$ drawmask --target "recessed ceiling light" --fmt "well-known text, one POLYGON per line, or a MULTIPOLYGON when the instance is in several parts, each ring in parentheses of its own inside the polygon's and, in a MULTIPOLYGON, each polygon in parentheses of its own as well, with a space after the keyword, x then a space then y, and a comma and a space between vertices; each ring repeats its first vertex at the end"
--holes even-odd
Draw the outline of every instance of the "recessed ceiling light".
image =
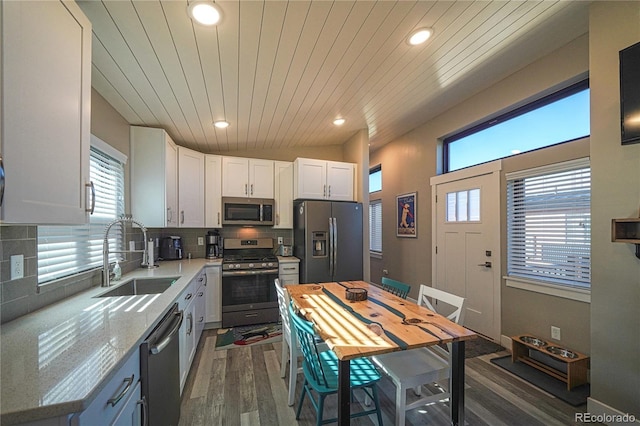
POLYGON ((433 34, 433 29, 429 28, 421 28, 412 32, 407 39, 407 43, 411 45, 418 45, 423 43, 427 41, 433 34))
POLYGON ((214 124, 215 127, 223 129, 228 127, 230 124, 229 122, 222 120, 218 120, 220 121, 215 121, 214 124))
POLYGON ((333 121, 333 123, 334 125, 339 126, 343 125, 345 123, 345 119, 343 118, 338 118, 333 121))
POLYGON ((203 25, 210 26, 218 24, 222 17, 221 9, 215 3, 208 1, 196 1, 188 5, 188 14, 190 18, 203 25))

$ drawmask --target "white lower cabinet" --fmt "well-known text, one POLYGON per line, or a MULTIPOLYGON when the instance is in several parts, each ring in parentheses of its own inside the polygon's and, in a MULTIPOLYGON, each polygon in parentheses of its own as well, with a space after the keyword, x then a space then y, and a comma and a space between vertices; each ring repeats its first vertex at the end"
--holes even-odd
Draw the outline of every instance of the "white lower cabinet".
POLYGON ((194 312, 195 288, 196 280, 194 279, 187 287, 181 296, 178 302, 179 306, 179 310, 183 310, 183 321, 179 331, 180 361, 180 392, 182 393, 189 372, 191 356, 192 352, 195 351, 194 342, 195 333, 194 330, 194 312))
POLYGON ((78 426, 109 425, 113 424, 124 425, 141 425, 143 405, 137 403, 141 400, 140 373, 140 355, 138 347, 134 352, 114 376, 102 389, 96 398, 86 410, 72 417, 70 426, 78 426))
POLYGON ((206 318, 206 274, 203 270, 199 275, 197 283, 198 289, 196 292, 196 298, 194 302, 195 337, 194 344, 193 353, 191 357, 191 362, 192 362, 196 349, 205 326, 206 318))
POLYGON ((182 393, 195 355, 200 336, 204 328, 206 304, 205 299, 205 283, 206 277, 204 269, 190 283, 180 297, 178 302, 179 310, 183 310, 183 322, 179 331, 180 359, 180 392, 182 393))
POLYGON ((221 275, 221 266, 206 267, 207 284, 206 297, 206 323, 221 323, 222 319, 222 298, 221 275))
POLYGON ((279 258, 279 278, 281 285, 299 284, 299 260, 296 258, 289 258, 295 260, 283 260, 283 258, 279 258))

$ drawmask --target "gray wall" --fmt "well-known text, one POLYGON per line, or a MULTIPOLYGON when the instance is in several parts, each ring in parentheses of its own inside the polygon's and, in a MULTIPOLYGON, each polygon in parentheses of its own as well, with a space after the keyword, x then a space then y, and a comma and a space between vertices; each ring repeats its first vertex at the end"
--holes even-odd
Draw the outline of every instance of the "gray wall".
MULTIPOLYGON (((383 202, 383 259, 371 259, 371 276, 374 283, 382 274, 382 269, 388 270, 390 277, 412 284, 411 297, 417 297, 419 284, 431 285, 432 269, 431 189, 429 179, 442 169, 439 156, 440 140, 446 136, 497 115, 516 105, 523 105, 536 96, 556 90, 560 85, 586 77, 588 69, 588 36, 584 35, 558 50, 503 79, 490 88, 477 94, 441 115, 370 154, 370 165, 382 164, 382 191, 372 194, 371 200, 381 198, 383 202), (395 197, 401 194, 417 191, 417 238, 399 238, 395 236, 395 197)), ((527 162, 523 161, 520 166, 525 167, 527 162)), ((589 339, 586 335, 582 340, 589 339)), ((584 319, 588 321, 588 314, 584 319)))
POLYGON ((628 244, 611 242, 611 219, 638 217, 640 205, 640 144, 622 146, 620 140, 618 51, 640 41, 640 2, 593 2, 590 11, 591 134, 592 194, 592 271, 591 335, 591 398, 588 404, 589 412, 598 412, 607 406, 635 415, 637 421, 640 417, 640 260, 634 256, 635 246, 628 244))

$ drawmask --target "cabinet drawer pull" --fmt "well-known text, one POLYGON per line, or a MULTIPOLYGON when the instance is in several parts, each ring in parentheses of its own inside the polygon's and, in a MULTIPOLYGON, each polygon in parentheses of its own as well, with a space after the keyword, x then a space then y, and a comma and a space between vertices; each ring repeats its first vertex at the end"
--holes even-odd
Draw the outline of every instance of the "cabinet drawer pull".
POLYGON ((193 317, 191 313, 189 313, 187 317, 187 319, 189 322, 189 327, 186 332, 187 335, 190 336, 193 330, 193 317))
POLYGON ((141 421, 142 426, 148 426, 148 407, 145 396, 144 396, 139 400, 137 402, 138 405, 142 405, 142 423, 141 421))
POLYGON ((252 183, 250 186, 250 194, 253 195, 254 193, 254 186, 252 183))
POLYGON ((248 184, 245 184, 245 195, 248 195, 248 184))
POLYGON ((124 379, 123 383, 126 383, 126 385, 120 394, 115 397, 108 400, 107 403, 111 405, 113 407, 115 407, 120 400, 127 394, 133 384, 135 375, 133 373, 132 376, 124 379))
POLYGON ((182 210, 180 214, 181 214, 181 224, 184 224, 185 217, 184 212, 184 210, 182 210))
POLYGON ((251 314, 246 314, 245 317, 248 318, 257 317, 258 315, 257 313, 253 313, 251 314))
POLYGON ((192 293, 190 293, 185 296, 185 300, 190 300, 192 297, 192 293))
POLYGON ((220 225, 220 212, 218 212, 217 215, 217 224, 220 225))

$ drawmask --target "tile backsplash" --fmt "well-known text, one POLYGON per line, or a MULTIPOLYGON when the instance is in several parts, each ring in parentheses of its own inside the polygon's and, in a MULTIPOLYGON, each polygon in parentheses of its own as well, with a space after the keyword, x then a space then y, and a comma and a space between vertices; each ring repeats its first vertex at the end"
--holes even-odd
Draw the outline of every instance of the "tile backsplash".
MULTIPOLYGON (((0 323, 4 323, 59 301, 90 288, 101 285, 101 268, 77 274, 42 285, 38 286, 37 269, 37 226, 29 225, 4 225, 0 226, 0 323), (22 254, 24 258, 24 278, 11 280, 10 260, 12 255, 22 254)), ((160 237, 176 235, 182 237, 184 258, 190 254, 192 258, 204 258, 206 254, 206 245, 198 245, 198 237, 205 237, 209 229, 181 228, 153 228, 147 230, 148 237, 155 239, 160 237)), ((285 244, 293 244, 293 231, 288 229, 233 227, 226 227, 218 231, 223 238, 274 238, 274 248, 278 237, 283 237, 285 244)), ((121 263, 123 273, 127 273, 139 267, 142 255, 137 253, 132 256, 127 255, 121 263)), ((127 228, 124 235, 125 244, 132 240, 140 246, 143 240, 142 233, 136 228, 127 228)))

